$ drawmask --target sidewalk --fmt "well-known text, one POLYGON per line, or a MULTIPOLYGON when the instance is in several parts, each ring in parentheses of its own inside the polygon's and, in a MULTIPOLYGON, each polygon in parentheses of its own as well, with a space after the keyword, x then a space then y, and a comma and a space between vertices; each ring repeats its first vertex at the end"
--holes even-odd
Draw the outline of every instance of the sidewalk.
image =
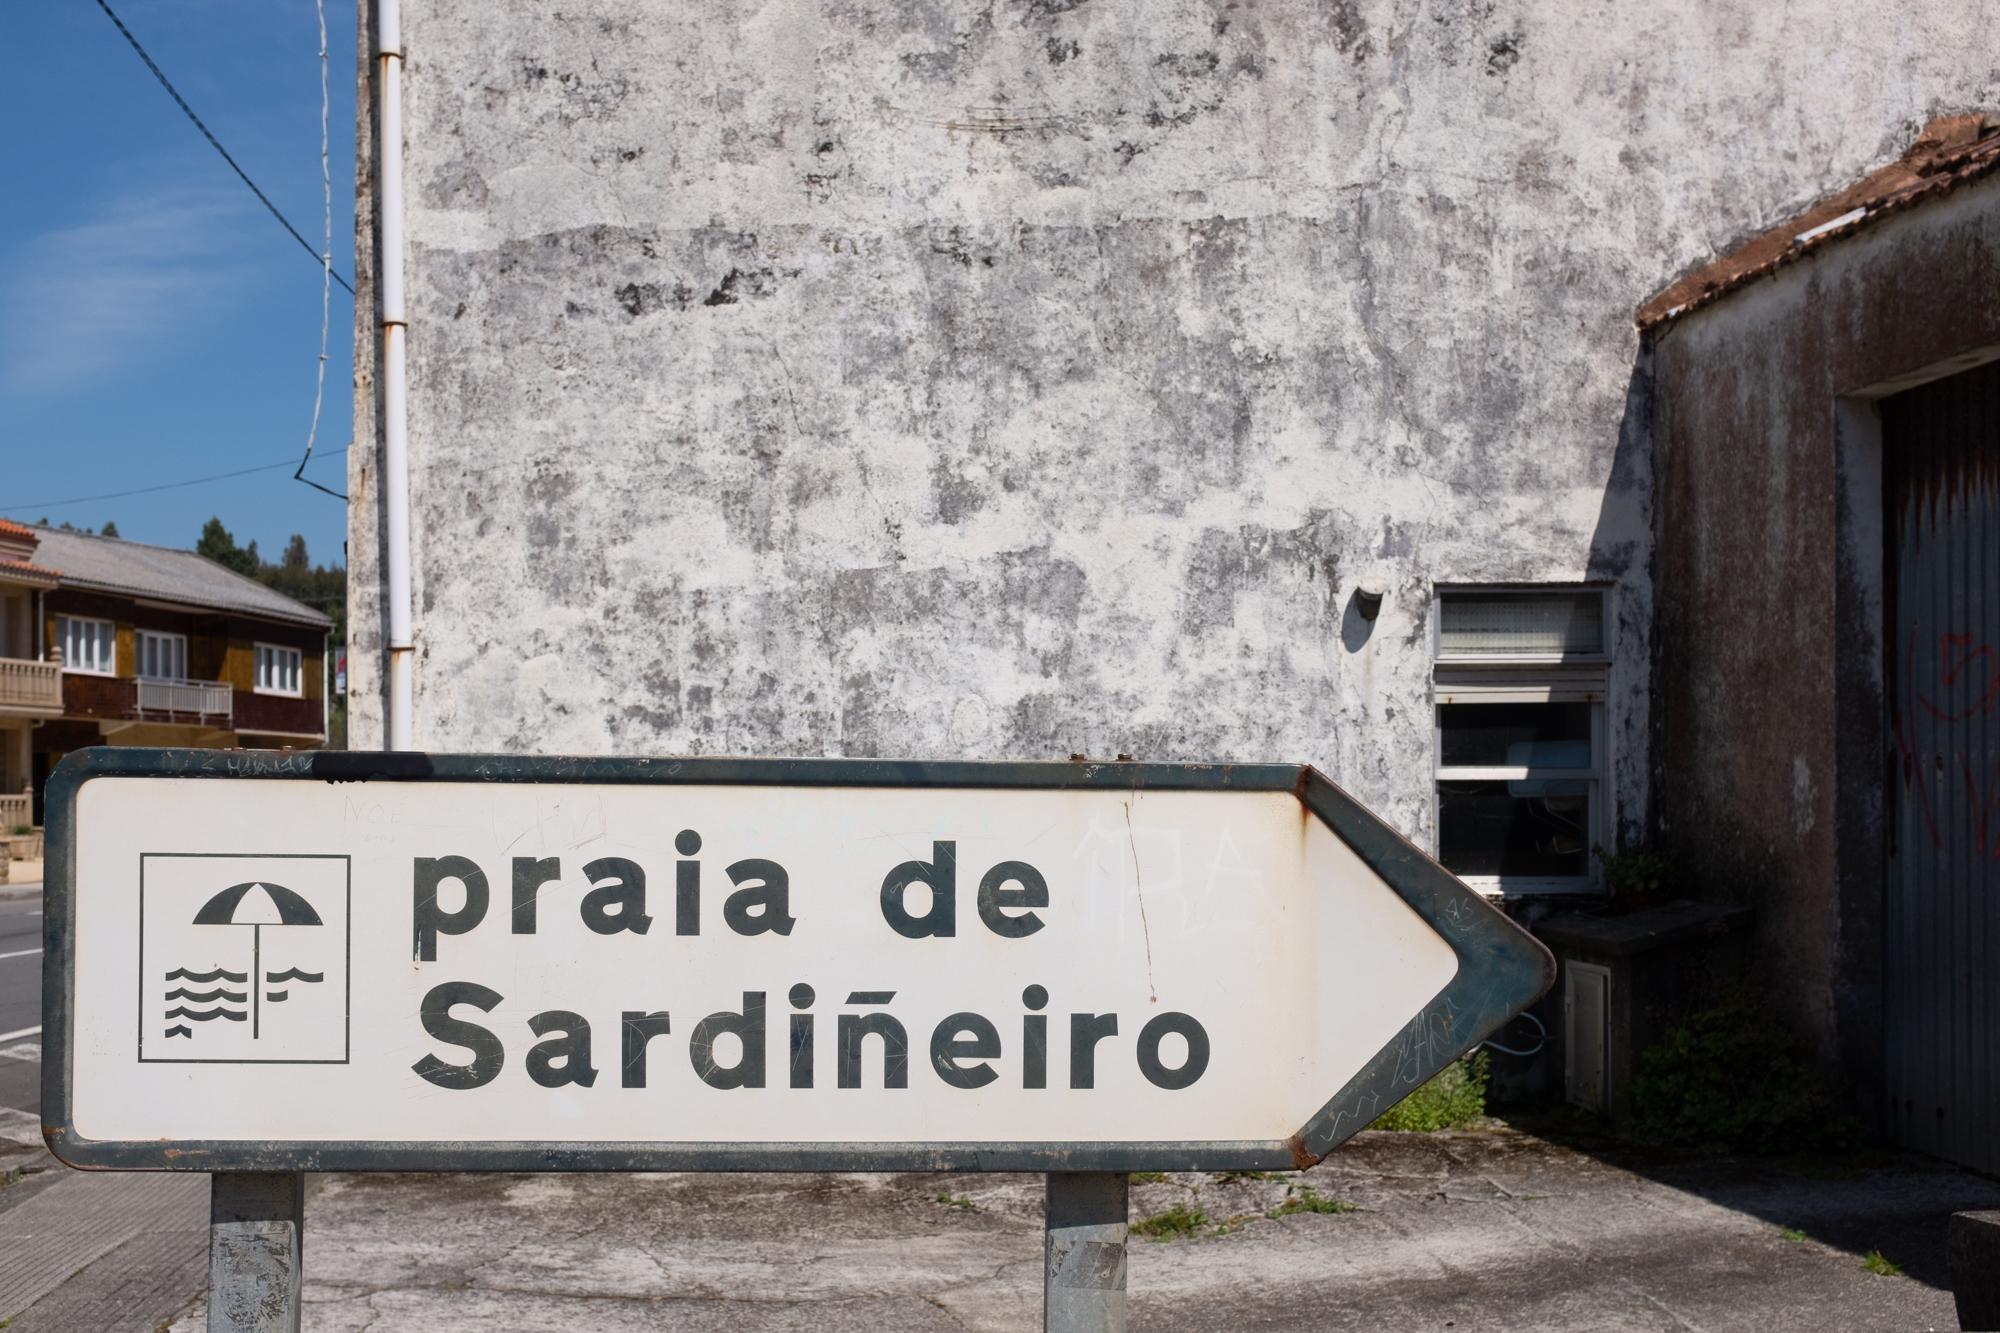
POLYGON ((153 1330, 185 1309, 202 1294, 205 1278, 207 1231, 207 1177, 198 1175, 73 1173, 38 1149, 0 1155, 0 1250, 0 1317, 9 1333, 73 1333, 77 1330, 153 1330))
MULTIPOLYGON (((1956 1327, 1943 1264, 1944 1221, 1954 1209, 2000 1206, 2000 1184, 1902 1156, 1809 1169, 1736 1161, 1675 1165, 1611 1146, 1569 1146, 1501 1128, 1425 1136, 1366 1133, 1304 1178, 1181 1175, 1135 1182, 1133 1217, 1206 1215, 1186 1238, 1132 1241, 1129 1275, 1134 1329, 1173 1331, 1396 1328, 1797 1330, 1956 1327), (1861 1254, 1878 1248, 1907 1274, 1880 1277, 1862 1268, 1861 1254), (1318 1192, 1312 1206, 1288 1190, 1302 1182, 1318 1192)), ((317 1333, 417 1327, 433 1332, 558 1327, 577 1330, 1018 1330, 1039 1327, 1041 1179, 1027 1176, 652 1176, 337 1176, 320 1178, 308 1204, 306 1326, 317 1333)), ((176 1333, 198 1333, 205 1317, 198 1301, 170 1325, 176 1333)), ((188 1253, 184 1284, 199 1289, 200 1267, 188 1253)))
POLYGON ((9 880, 0 883, 0 901, 42 897, 44 890, 44 861, 16 861, 11 864, 9 880))

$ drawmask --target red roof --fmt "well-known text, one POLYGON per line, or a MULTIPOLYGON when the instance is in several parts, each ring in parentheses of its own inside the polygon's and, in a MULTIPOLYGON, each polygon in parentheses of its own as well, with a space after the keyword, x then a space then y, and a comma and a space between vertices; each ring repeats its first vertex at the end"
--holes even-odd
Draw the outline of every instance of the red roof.
POLYGON ((52 584, 60 578, 59 572, 23 561, 0 559, 0 575, 7 575, 34 581, 46 581, 52 584))
POLYGON ((33 541, 38 540, 36 531, 32 528, 0 517, 0 536, 4 536, 33 541))
POLYGON ((1659 327, 1742 286, 1919 202, 1938 197, 2000 169, 2000 118, 1986 113, 1937 118, 1926 125, 1904 156, 1843 191, 1821 201, 1795 217, 1748 240, 1738 248, 1668 286, 1639 307, 1635 319, 1642 331, 1659 327))

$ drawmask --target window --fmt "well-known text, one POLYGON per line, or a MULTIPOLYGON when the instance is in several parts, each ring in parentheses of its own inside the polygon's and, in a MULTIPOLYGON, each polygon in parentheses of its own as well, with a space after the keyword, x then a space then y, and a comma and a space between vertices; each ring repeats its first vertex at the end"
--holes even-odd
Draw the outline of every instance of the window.
POLYGON ((57 640, 61 650, 63 669, 68 672, 110 676, 115 674, 115 627, 112 621, 78 617, 58 616, 56 620, 57 640))
POLYGON ((179 681, 187 679, 187 640, 185 635, 142 630, 137 633, 138 676, 145 679, 179 681))
POLYGON ((1438 860, 1473 885, 1494 892, 1558 892, 1590 889, 1595 883, 1594 847, 1602 842, 1606 749, 1603 705, 1608 667, 1601 590, 1495 589, 1439 592, 1437 625, 1435 810, 1438 860))
POLYGON ((1465 659, 1558 661, 1570 658, 1599 658, 1603 657, 1602 593, 1593 591, 1445 593, 1441 595, 1437 654, 1441 660, 1465 659))
POLYGON ((255 692, 299 696, 302 692, 302 654, 298 649, 260 643, 255 646, 255 692))

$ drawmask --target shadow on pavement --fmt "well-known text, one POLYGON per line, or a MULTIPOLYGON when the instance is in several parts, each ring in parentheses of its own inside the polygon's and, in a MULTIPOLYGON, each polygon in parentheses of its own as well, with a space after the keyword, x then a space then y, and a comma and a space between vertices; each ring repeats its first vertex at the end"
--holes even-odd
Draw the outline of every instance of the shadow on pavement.
POLYGON ((1946 1236, 1952 1212, 2000 1208, 2000 1183, 1939 1160, 1905 1152, 1869 1149, 1794 1157, 1771 1157, 1653 1148, 1618 1137, 1604 1121, 1575 1112, 1518 1109, 1498 1113, 1507 1125, 1557 1146, 1731 1210, 1803 1233, 1805 1237, 1861 1258, 1876 1251, 1901 1269, 1903 1276, 1942 1291, 1952 1288, 1946 1262, 1946 1236))

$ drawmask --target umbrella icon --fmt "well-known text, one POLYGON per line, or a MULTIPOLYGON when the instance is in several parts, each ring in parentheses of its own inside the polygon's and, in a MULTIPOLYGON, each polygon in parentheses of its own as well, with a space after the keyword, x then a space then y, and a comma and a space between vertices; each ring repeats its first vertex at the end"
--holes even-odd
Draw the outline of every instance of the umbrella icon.
POLYGON ((253 1040, 259 1035, 261 998, 265 979, 261 967, 261 931, 266 926, 318 926, 323 924, 319 915, 305 899, 291 889, 273 883, 250 881, 234 885, 216 894, 204 903, 193 919, 193 924, 251 926, 253 935, 252 996, 253 1040))

